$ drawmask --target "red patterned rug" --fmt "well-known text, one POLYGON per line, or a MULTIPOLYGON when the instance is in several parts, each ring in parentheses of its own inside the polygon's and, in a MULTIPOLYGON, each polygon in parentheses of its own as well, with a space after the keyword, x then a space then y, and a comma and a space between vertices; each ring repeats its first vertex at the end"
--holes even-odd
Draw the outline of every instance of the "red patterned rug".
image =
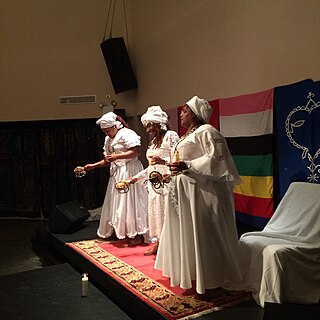
POLYGON ((154 264, 155 256, 144 256, 143 253, 148 249, 148 245, 144 244, 136 247, 125 247, 126 241, 121 241, 86 240, 72 243, 67 243, 67 245, 88 259, 99 268, 116 280, 142 300, 170 320, 195 318, 205 314, 220 310, 225 307, 234 305, 251 299, 251 296, 246 292, 233 292, 224 290, 223 294, 209 301, 197 300, 195 294, 195 289, 185 290, 178 287, 170 287, 169 279, 161 275, 161 272, 153 268, 154 264))

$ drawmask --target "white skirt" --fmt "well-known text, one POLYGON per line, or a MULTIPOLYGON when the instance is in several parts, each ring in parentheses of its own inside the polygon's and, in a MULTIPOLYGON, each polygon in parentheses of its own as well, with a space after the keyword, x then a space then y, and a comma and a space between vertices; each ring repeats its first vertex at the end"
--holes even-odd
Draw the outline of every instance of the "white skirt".
POLYGON ((130 185, 129 192, 125 193, 117 193, 115 186, 116 182, 133 176, 144 169, 140 161, 136 159, 128 162, 124 165, 115 167, 110 176, 102 210, 99 227, 97 233, 99 237, 106 238, 112 235, 113 231, 114 231, 118 239, 133 238, 138 234, 145 234, 148 230, 148 209, 148 195, 145 185, 138 184, 130 185))

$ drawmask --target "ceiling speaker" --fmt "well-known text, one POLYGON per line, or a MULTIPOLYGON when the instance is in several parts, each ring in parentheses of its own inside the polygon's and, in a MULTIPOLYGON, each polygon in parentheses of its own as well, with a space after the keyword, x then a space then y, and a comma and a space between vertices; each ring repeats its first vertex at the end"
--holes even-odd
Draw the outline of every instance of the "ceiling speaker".
POLYGON ((134 73, 132 67, 128 53, 125 44, 124 40, 121 36, 117 38, 110 38, 102 42, 100 45, 111 80, 115 93, 119 93, 130 90, 135 89, 138 87, 136 78, 134 73))

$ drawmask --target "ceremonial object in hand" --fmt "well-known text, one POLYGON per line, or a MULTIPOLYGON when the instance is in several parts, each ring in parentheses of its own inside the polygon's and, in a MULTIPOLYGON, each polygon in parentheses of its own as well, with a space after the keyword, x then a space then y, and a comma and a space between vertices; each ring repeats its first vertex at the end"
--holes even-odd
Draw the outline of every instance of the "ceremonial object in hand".
POLYGON ((151 165, 155 165, 154 156, 155 155, 154 151, 149 150, 148 153, 148 164, 151 165))
POLYGON ((176 175, 176 174, 180 173, 180 165, 181 163, 180 158, 179 151, 175 150, 170 163, 167 163, 168 168, 169 166, 169 170, 170 170, 172 175, 176 175))
POLYGON ((149 179, 148 179, 152 185, 153 188, 155 189, 159 189, 159 188, 164 186, 164 182, 163 177, 161 173, 157 171, 151 171, 149 175, 149 179))
POLYGON ((79 178, 81 178, 85 176, 86 175, 86 171, 85 171, 84 167, 80 166, 76 166, 78 167, 74 168, 74 172, 76 177, 79 178))
POLYGON ((130 180, 121 180, 115 184, 115 187, 118 193, 127 193, 129 190, 130 180))

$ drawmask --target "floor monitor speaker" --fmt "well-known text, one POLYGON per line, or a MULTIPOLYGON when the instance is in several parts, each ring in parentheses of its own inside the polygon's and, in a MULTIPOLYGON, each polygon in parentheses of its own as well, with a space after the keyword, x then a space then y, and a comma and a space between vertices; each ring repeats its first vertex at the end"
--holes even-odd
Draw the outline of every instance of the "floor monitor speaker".
POLYGON ((82 226, 83 222, 89 218, 90 214, 88 210, 82 206, 79 202, 75 200, 55 206, 51 212, 49 223, 49 228, 51 232, 56 233, 71 233, 78 230, 82 226))
POLYGON ((134 73, 132 67, 123 37, 119 37, 117 38, 110 38, 102 42, 100 45, 104 58, 111 80, 114 90, 116 94, 122 92, 137 88, 138 87, 136 78, 134 73))

